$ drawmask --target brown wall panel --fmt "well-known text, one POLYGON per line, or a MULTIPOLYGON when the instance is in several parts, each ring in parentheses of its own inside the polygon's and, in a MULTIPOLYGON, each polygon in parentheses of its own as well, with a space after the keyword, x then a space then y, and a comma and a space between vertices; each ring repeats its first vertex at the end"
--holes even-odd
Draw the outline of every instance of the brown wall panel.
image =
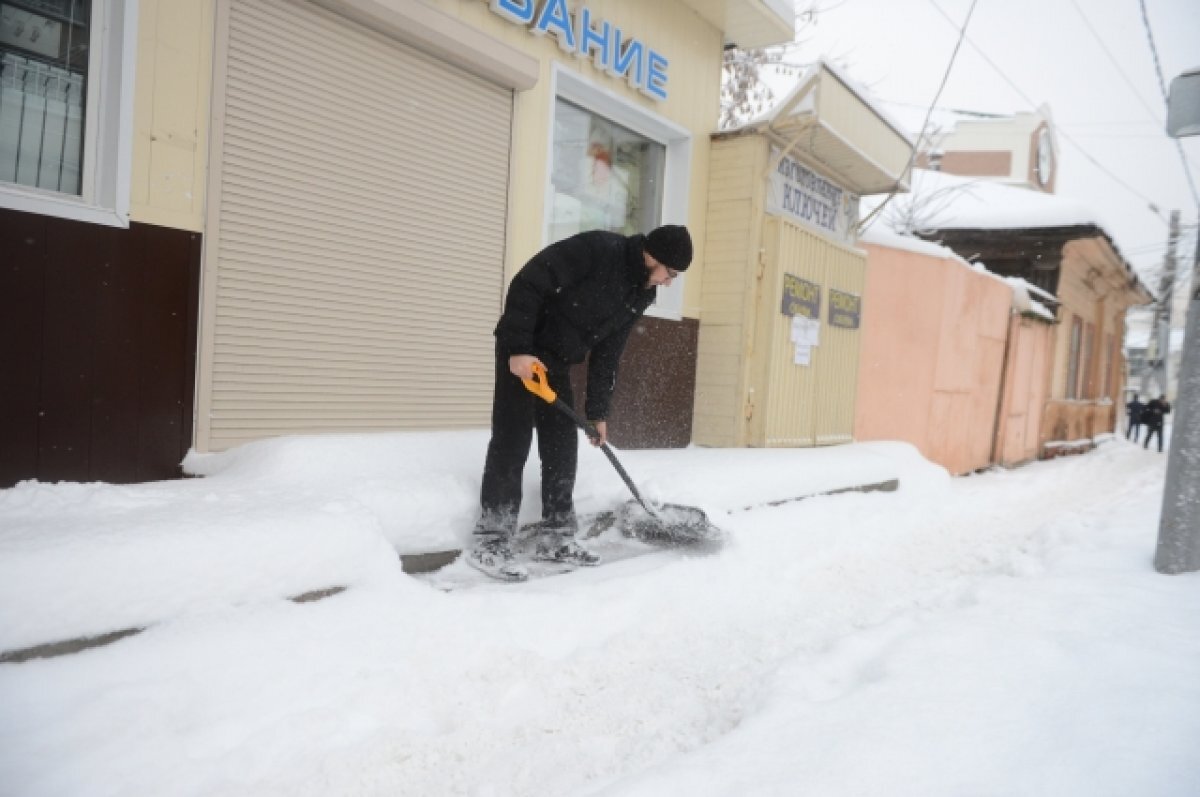
POLYGON ((106 235, 97 236, 89 225, 49 218, 46 222, 46 273, 42 340, 40 410, 38 420, 38 478, 45 480, 87 481, 89 477, 90 402, 92 391, 91 366, 95 333, 95 275, 103 261, 102 249, 109 243, 106 235))
POLYGON ((10 486, 21 479, 131 482, 179 476, 179 462, 191 444, 200 248, 199 234, 134 223, 128 230, 0 210, 0 372, 5 375, 0 397, 0 487, 10 486))
MULTIPOLYGON (((621 362, 608 425, 611 442, 619 448, 635 449, 684 447, 691 443, 693 398, 695 389, 699 323, 696 319, 685 318, 681 322, 643 316, 631 332, 621 362)), ((583 408, 586 382, 586 368, 578 365, 571 374, 576 406, 583 408)))
POLYGON ((109 255, 101 265, 96 285, 97 315, 91 419, 91 466, 109 481, 130 482, 139 480, 137 441, 128 431, 138 427, 139 401, 139 359, 137 349, 141 333, 138 322, 144 228, 139 226, 116 238, 109 255))
POLYGON ((190 239, 166 228, 147 227, 144 239, 145 268, 142 275, 143 289, 146 295, 156 297, 155 301, 142 303, 140 359, 143 365, 140 376, 142 422, 138 426, 139 462, 148 471, 159 472, 177 467, 184 452, 180 447, 180 439, 191 435, 191 417, 183 418, 185 395, 190 401, 193 372, 187 349, 189 338, 188 319, 190 239))
POLYGON ((35 472, 38 458, 37 424, 41 371, 41 327, 45 271, 44 264, 45 231, 23 222, 23 215, 0 211, 0 487, 28 478, 35 472))

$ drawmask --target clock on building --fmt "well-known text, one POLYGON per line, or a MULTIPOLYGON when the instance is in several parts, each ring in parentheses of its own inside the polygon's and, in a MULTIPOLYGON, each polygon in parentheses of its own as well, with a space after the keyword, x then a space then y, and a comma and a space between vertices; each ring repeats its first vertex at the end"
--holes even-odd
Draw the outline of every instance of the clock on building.
POLYGON ((1036 178, 1041 187, 1048 188, 1052 177, 1054 162, 1052 139, 1048 128, 1043 127, 1038 136, 1037 143, 1036 178))

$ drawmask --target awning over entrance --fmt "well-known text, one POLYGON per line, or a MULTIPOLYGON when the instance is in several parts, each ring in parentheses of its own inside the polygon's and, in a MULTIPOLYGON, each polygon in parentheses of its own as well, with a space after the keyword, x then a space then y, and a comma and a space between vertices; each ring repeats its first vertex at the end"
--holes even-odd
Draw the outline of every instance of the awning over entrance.
POLYGON ((795 36, 795 11, 792 0, 682 0, 716 28, 724 32, 726 41, 741 48, 758 48, 792 41, 795 36))
POLYGON ((866 195, 909 189, 905 174, 915 144, 910 136, 867 96, 863 90, 831 64, 819 60, 804 73, 793 90, 772 110, 728 134, 763 133, 787 155, 798 156, 819 166, 855 194, 866 195))

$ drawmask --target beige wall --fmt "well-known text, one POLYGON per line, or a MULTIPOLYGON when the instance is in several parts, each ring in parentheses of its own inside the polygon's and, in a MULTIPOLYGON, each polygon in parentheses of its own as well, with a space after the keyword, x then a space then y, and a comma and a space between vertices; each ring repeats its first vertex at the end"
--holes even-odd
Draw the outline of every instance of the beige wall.
POLYGON ((1030 149, 1030 136, 1032 131, 1036 142, 1036 130, 1044 125, 1044 120, 1037 114, 1021 113, 1006 119, 960 121, 941 143, 945 156, 960 152, 1008 152, 1013 155, 1004 177, 1025 182, 1035 158, 1036 149, 1030 149))
MULTIPOLYGON (((559 63, 624 101, 687 129, 692 135, 688 223, 694 231, 702 231, 707 198, 709 139, 718 113, 722 34, 684 3, 671 0, 643 3, 622 0, 592 0, 587 6, 596 15, 660 50, 669 60, 668 100, 659 103, 596 68, 591 62, 562 52, 553 36, 536 36, 494 14, 483 0, 424 0, 444 13, 540 60, 540 78, 534 89, 517 92, 511 165, 510 226, 505 272, 510 275, 543 245, 548 146, 553 98, 550 92, 552 64, 559 63)), ((130 213, 135 221, 203 231, 211 84, 214 0, 141 0, 134 116, 135 126, 130 213)), ((684 315, 698 317, 704 260, 703 234, 697 235, 696 263, 685 282, 684 315)), ((407 3, 413 0, 379 0, 381 6, 407 3)), ((469 109, 465 109, 463 124, 470 124, 469 109)))
POLYGON ((1110 377, 1109 385, 1103 384, 1104 342, 1109 334, 1120 337, 1124 330, 1124 317, 1128 308, 1139 301, 1128 287, 1128 278, 1121 263, 1116 259, 1107 243, 1100 237, 1069 242, 1064 248, 1058 292, 1062 305, 1059 314, 1056 357, 1052 396, 1057 399, 1065 399, 1067 395, 1067 375, 1069 367, 1069 349, 1072 317, 1076 316, 1095 327, 1097 344, 1092 351, 1092 378, 1082 394, 1083 399, 1117 398, 1118 383, 1110 377))
MULTIPOLYGON (((1041 432, 1042 442, 1076 440, 1115 430, 1116 408, 1123 403, 1120 394, 1120 376, 1124 368, 1123 356, 1109 348, 1108 340, 1120 341, 1124 333, 1124 316, 1129 307, 1143 301, 1131 288, 1126 268, 1103 237, 1073 240, 1064 246, 1058 295, 1062 303, 1059 314, 1052 379, 1051 404, 1046 413, 1041 432), (1090 377, 1079 399, 1066 399, 1072 322, 1074 316, 1094 325, 1095 341, 1091 353, 1090 377), (1105 383, 1105 355, 1114 358, 1108 369, 1108 379, 1105 383)), ((1081 369, 1085 366, 1081 345, 1081 369)))
POLYGON ((699 444, 715 446, 747 446, 745 415, 745 391, 749 378, 749 359, 754 333, 754 311, 759 285, 754 264, 761 264, 762 229, 765 216, 763 188, 769 143, 761 136, 745 136, 717 141, 712 145, 711 184, 705 231, 706 263, 702 288, 703 318, 699 331, 696 389, 693 422, 693 440, 699 444))
POLYGON ((749 354, 751 377, 749 385, 750 409, 746 420, 748 444, 753 446, 786 447, 852 443, 862 334, 861 319, 858 328, 839 328, 829 324, 831 289, 862 298, 865 292, 866 255, 861 249, 848 247, 782 217, 768 216, 763 227, 764 271, 755 308, 756 328, 749 354), (820 323, 820 343, 811 349, 809 365, 795 363, 796 348, 791 338, 792 317, 781 312, 786 274, 821 286, 817 318, 820 323))
POLYGON ((432 0, 434 6, 502 42, 536 57, 541 66, 537 87, 516 93, 511 174, 509 247, 506 253, 506 274, 510 276, 544 245, 544 226, 551 111, 554 99, 550 91, 552 64, 560 64, 576 72, 600 88, 641 109, 662 116, 692 132, 692 146, 687 224, 695 234, 696 251, 694 265, 686 276, 683 315, 698 318, 700 311, 700 290, 706 258, 703 230, 708 186, 709 137, 717 122, 723 34, 678 0, 633 3, 628 0, 591 0, 586 4, 596 18, 606 20, 658 50, 669 60, 668 99, 661 102, 648 98, 624 81, 598 70, 592 62, 562 52, 553 36, 533 36, 526 27, 512 24, 492 12, 483 0, 432 0))
POLYGON ((868 244, 868 252, 855 431, 856 440, 904 440, 916 446, 924 456, 946 467, 953 474, 965 473, 990 465, 1006 339, 1011 308, 1011 289, 1000 280, 972 271, 955 260, 868 244))
POLYGON ((193 231, 203 231, 213 44, 214 0, 139 0, 137 63, 134 102, 134 132, 131 185, 131 220, 193 231))
POLYGON ((712 167, 706 233, 709 256, 703 286, 692 440, 701 445, 728 447, 828 445, 852 440, 861 330, 833 329, 827 324, 829 288, 860 296, 864 295, 864 253, 764 211, 770 146, 767 138, 758 134, 719 137, 712 145, 712 167), (821 342, 813 351, 810 365, 795 365, 789 318, 780 312, 784 273, 821 285, 821 342))

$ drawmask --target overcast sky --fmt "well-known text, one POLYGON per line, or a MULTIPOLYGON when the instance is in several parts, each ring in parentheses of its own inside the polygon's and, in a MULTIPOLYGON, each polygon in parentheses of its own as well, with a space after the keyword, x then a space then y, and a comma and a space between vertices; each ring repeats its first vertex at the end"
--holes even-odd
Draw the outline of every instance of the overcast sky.
MULTIPOLYGON (((1035 110, 1038 105, 1048 104, 1058 127, 1060 158, 1057 192, 1090 205, 1127 259, 1141 271, 1159 267, 1167 242, 1166 213, 1178 208, 1186 225, 1188 263, 1193 251, 1197 210, 1175 142, 1165 135, 1165 106, 1138 0, 978 0, 967 25, 967 38, 959 52, 937 105, 962 110, 1004 114, 1035 110), (1161 210, 1161 217, 1148 208, 1151 202, 1161 210)), ((916 129, 944 74, 972 0, 818 0, 821 8, 814 23, 802 29, 798 62, 825 55, 841 65, 885 102, 885 109, 916 129)), ((1200 66, 1200 0, 1144 0, 1166 85, 1183 70, 1200 66)), ((1193 180, 1200 186, 1200 137, 1181 139, 1193 180)))

